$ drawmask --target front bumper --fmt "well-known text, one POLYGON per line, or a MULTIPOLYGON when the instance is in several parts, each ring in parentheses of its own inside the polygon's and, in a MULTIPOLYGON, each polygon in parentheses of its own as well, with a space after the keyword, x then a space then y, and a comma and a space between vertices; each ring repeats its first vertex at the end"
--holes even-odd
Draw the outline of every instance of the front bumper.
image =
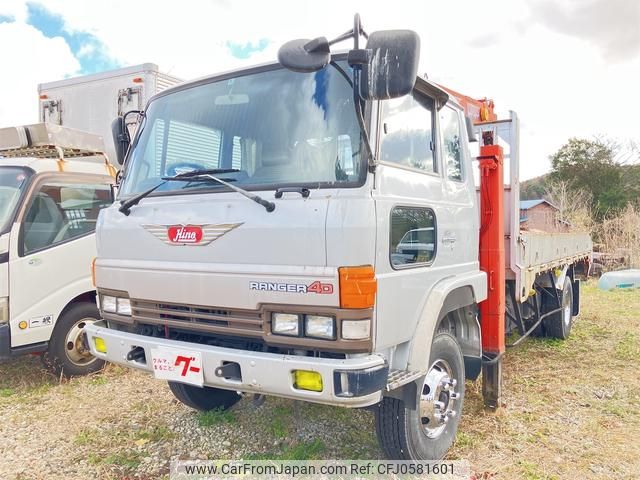
POLYGON ((145 336, 107 328, 104 320, 85 327, 92 354, 99 358, 125 366, 153 373, 151 362, 151 347, 181 348, 201 353, 205 386, 245 392, 271 395, 317 403, 355 407, 365 407, 379 402, 388 377, 388 364, 383 356, 376 354, 347 359, 330 359, 278 354, 240 350, 145 336), (293 370, 309 370, 319 372, 323 380, 323 392, 318 392, 296 389, 293 385, 293 370), (241 380, 226 379, 215 374, 215 370, 229 362, 235 362, 240 366, 241 380), (127 356, 136 347, 145 350, 144 360, 128 360, 127 356), (106 346, 106 354, 95 350, 95 336, 103 339, 106 346))

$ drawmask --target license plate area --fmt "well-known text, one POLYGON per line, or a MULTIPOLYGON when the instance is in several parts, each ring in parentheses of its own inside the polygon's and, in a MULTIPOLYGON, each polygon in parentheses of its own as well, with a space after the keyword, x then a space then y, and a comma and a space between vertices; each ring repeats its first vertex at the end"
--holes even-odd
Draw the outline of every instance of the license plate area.
POLYGON ((150 349, 153 371, 155 378, 163 380, 185 383, 202 387, 204 383, 202 356, 200 352, 159 346, 150 349))

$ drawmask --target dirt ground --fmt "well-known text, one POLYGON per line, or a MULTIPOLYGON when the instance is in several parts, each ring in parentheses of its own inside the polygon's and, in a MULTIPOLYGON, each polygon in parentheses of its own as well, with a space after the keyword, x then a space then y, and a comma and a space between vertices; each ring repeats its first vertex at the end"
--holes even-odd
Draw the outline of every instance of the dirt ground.
MULTIPOLYGON (((111 366, 98 375, 62 382, 43 371, 38 358, 30 357, 0 364, 0 479, 166 478, 170 458, 282 458, 286 459, 325 458, 358 459, 380 458, 370 413, 305 404, 281 399, 268 399, 264 405, 256 406, 246 398, 230 411, 199 414, 175 402, 166 385, 145 375, 111 366)), ((496 413, 486 412, 482 406, 480 383, 467 383, 467 395, 458 437, 447 458, 469 460, 478 479, 513 479, 640 478, 640 291, 601 292, 590 282, 583 290, 583 310, 568 342, 534 338, 506 354, 503 407, 496 413)))

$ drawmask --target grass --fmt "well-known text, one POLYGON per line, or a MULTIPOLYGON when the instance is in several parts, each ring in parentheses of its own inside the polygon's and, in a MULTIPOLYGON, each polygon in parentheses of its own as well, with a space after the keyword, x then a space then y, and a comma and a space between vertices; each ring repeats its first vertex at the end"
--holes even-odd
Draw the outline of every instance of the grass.
POLYGON ((111 454, 104 457, 91 453, 87 459, 88 463, 95 465, 113 465, 127 468, 128 469, 134 469, 140 465, 142 459, 146 456, 146 452, 128 451, 123 451, 111 454))
POLYGON ((204 412, 199 412, 197 415, 197 420, 198 424, 202 427, 210 427, 215 425, 226 424, 231 424, 236 422, 236 418, 234 412, 230 410, 224 410, 220 408, 204 412))
POLYGON ((285 448, 279 451, 273 451, 247 455, 245 460, 310 460, 326 458, 322 455, 326 451, 326 447, 325 443, 318 439, 308 442, 301 442, 286 446, 285 448))
POLYGON ((479 477, 540 480, 583 478, 634 478, 640 468, 640 378, 639 372, 640 292, 618 290, 606 292, 597 289, 594 282, 583 283, 581 315, 576 318, 570 338, 566 341, 542 338, 527 339, 518 347, 508 350, 504 360, 503 407, 496 414, 483 408, 480 382, 467 383, 466 401, 456 443, 449 453, 450 458, 468 459, 479 477))
POLYGON ((640 343, 637 334, 630 332, 625 332, 622 338, 615 347, 615 352, 618 359, 636 362, 640 362, 640 343))
MULTIPOLYGON (((187 458, 204 455, 211 458, 279 459, 381 459, 370 412, 271 398, 258 407, 246 398, 229 411, 217 410, 196 414, 173 400, 166 386, 144 375, 113 366, 98 375, 61 382, 43 370, 37 358, 27 357, 0 364, 0 413, 5 419, 4 435, 18 440, 38 422, 39 443, 56 461, 69 466, 86 459, 88 464, 78 471, 77 478, 160 478, 168 472, 162 462, 174 457, 187 458), (141 462, 151 452, 161 460, 153 474, 142 473, 141 462), (68 449, 55 452, 61 438, 69 439, 74 452, 71 456, 68 449), (223 448, 224 439, 233 441, 223 448)), ((480 382, 466 382, 465 406, 457 436, 447 458, 468 460, 477 478, 501 480, 530 480, 636 478, 640 465, 640 291, 599 291, 591 281, 582 290, 583 309, 567 341, 533 337, 507 352, 504 360, 503 407, 494 413, 483 408, 480 382)), ((0 476, 21 464, 0 457, 0 476)), ((43 462, 34 456, 27 462, 43 462)))
POLYGON ((290 414, 289 410, 284 407, 275 407, 272 412, 272 416, 270 422, 270 431, 272 435, 276 438, 280 439, 286 437, 289 431, 289 426, 290 414))

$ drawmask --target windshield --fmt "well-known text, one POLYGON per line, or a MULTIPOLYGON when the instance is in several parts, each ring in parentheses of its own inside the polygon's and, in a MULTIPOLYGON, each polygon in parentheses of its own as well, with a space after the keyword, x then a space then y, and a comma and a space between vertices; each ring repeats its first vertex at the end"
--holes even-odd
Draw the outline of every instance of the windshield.
POLYGON ((4 232, 8 227, 13 216, 22 192, 26 186, 30 173, 28 170, 17 167, 0 167, 0 232, 4 232))
MULTIPOLYGON (((279 68, 200 85, 157 98, 149 106, 141 133, 131 153, 120 192, 127 196, 147 190, 160 182, 162 177, 175 175, 198 169, 230 169, 239 170, 219 174, 220 178, 246 189, 265 189, 283 186, 331 187, 354 186, 363 182, 366 170, 361 153, 360 130, 356 119, 351 86, 336 68, 329 67, 314 73, 297 73, 279 68)), ((168 191, 213 189, 224 191, 226 187, 210 182, 177 182, 171 181, 158 188, 154 195, 168 191)), ((339 62, 346 72, 351 72, 345 62, 339 62)))

